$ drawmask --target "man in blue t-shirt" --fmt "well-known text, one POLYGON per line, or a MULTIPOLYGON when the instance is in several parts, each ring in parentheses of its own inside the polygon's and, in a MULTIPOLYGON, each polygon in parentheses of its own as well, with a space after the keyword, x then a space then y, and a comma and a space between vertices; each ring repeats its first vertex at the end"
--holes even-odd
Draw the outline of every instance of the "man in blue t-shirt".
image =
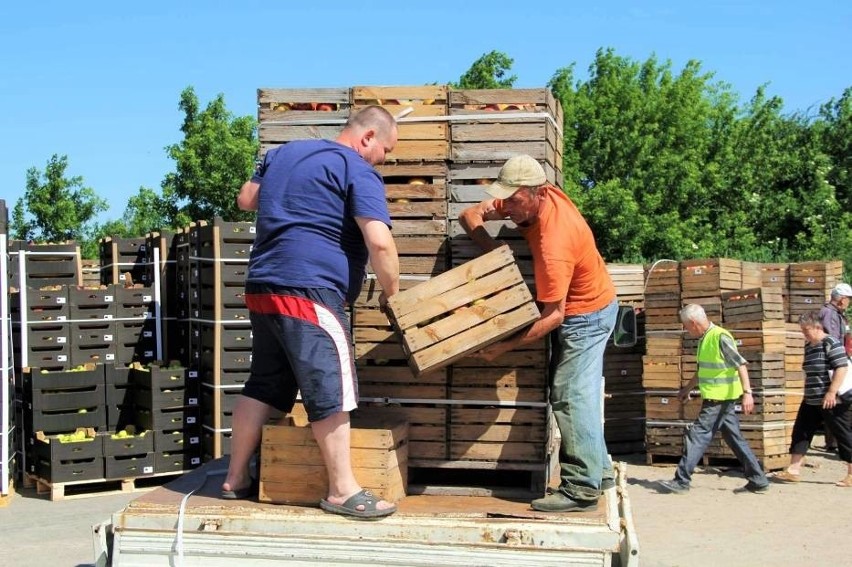
POLYGON ((260 440, 261 431, 273 408, 290 413, 299 392, 328 471, 328 496, 319 503, 328 512, 366 518, 388 516, 397 508, 360 488, 353 474, 350 458, 350 431, 349 412, 357 407, 358 393, 345 305, 358 297, 368 259, 383 291, 379 299, 384 308, 388 297, 399 291, 399 262, 391 232, 383 179, 373 166, 382 163, 398 140, 396 120, 382 107, 370 106, 352 115, 336 140, 296 140, 269 151, 254 177, 242 186, 236 202, 242 210, 257 210, 256 237, 250 257, 245 297, 253 328, 252 371, 233 414, 232 447, 228 474, 222 487, 223 498, 244 498, 254 495, 248 464, 260 440))

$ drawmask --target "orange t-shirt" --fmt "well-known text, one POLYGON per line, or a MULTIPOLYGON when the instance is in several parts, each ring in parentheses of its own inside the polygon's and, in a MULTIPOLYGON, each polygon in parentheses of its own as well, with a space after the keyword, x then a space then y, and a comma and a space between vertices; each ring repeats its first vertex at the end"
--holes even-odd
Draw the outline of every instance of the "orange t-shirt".
MULTIPOLYGON (((616 298, 615 288, 602 257, 597 249, 593 234, 585 219, 570 199, 555 187, 547 186, 539 217, 531 226, 518 228, 528 243, 533 257, 536 292, 536 299, 541 302, 554 302, 566 297, 565 315, 580 315, 600 310, 616 298)), ((503 214, 503 200, 497 199, 494 206, 498 213, 503 214)))

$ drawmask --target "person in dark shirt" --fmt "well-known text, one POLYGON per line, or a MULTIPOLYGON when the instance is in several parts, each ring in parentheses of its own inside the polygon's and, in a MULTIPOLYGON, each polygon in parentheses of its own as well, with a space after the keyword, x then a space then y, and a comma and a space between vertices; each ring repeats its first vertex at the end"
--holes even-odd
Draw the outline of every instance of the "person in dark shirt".
POLYGON ((397 507, 362 489, 352 473, 349 412, 357 407, 358 391, 346 306, 358 297, 368 259, 381 287, 380 304, 384 309, 388 298, 399 291, 399 260, 392 236, 383 180, 374 166, 383 162, 398 140, 396 120, 383 107, 369 106, 352 115, 336 140, 295 140, 267 152, 263 164, 253 178, 242 186, 237 201, 240 209, 257 211, 257 234, 250 257, 245 296, 253 331, 251 374, 234 411, 232 447, 228 473, 222 487, 222 498, 235 499, 253 496, 248 466, 273 408, 289 414, 299 393, 328 472, 328 493, 319 506, 327 512, 362 518, 376 518, 392 514, 397 507))
POLYGON ((805 394, 794 423, 790 450, 791 464, 772 478, 781 482, 796 482, 800 480, 802 462, 818 428, 824 423, 834 435, 838 446, 840 459, 847 464, 847 476, 836 484, 843 487, 852 487, 852 382, 845 380, 849 366, 849 360, 841 343, 835 338, 826 333, 818 311, 811 311, 800 316, 799 323, 806 340, 803 368, 805 375, 805 394))

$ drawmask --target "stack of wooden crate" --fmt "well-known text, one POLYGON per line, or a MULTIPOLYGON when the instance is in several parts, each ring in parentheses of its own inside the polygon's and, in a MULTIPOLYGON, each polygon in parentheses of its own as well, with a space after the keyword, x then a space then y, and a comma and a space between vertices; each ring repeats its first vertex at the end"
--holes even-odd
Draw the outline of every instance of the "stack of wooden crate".
POLYGON ((682 437, 687 418, 677 399, 677 392, 689 376, 684 376, 682 355, 684 334, 679 315, 681 304, 681 271, 676 261, 662 260, 648 266, 646 272, 645 301, 645 355, 642 360, 643 367, 642 384, 645 390, 645 433, 646 449, 649 460, 658 455, 667 456, 681 455, 683 448, 682 437))
POLYGON ((191 349, 194 368, 202 379, 201 401, 204 459, 216 458, 229 453, 233 412, 237 400, 250 371, 252 340, 252 329, 244 299, 249 257, 255 237, 255 225, 248 222, 226 222, 217 217, 211 224, 202 223, 195 226, 189 234, 195 267, 190 276, 190 295, 191 349))
POLYGON ((834 286, 842 281, 843 271, 842 261, 834 261, 830 262, 807 262, 790 264, 789 271, 789 292, 790 298, 789 321, 794 323, 798 322, 798 317, 803 313, 814 310, 819 310, 827 301, 834 286))
POLYGON ((145 284, 145 278, 148 270, 147 266, 146 237, 130 238, 107 237, 102 239, 99 244, 100 256, 100 271, 102 284, 112 284, 131 285, 140 283, 145 284))
POLYGON ((604 412, 605 422, 605 436, 610 453, 617 454, 640 451, 644 448, 645 413, 644 390, 642 383, 642 359, 644 352, 645 317, 642 311, 644 304, 644 285, 645 276, 644 267, 640 264, 607 264, 607 269, 614 283, 619 304, 623 306, 630 306, 642 315, 637 317, 638 336, 636 345, 629 347, 617 347, 612 344, 607 345, 604 355, 605 400, 604 412))

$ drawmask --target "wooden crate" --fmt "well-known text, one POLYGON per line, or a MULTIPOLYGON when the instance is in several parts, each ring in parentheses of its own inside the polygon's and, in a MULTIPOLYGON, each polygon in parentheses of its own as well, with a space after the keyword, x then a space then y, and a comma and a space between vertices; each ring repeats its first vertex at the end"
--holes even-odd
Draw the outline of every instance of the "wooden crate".
POLYGON ((747 367, 752 388, 759 389, 766 389, 785 388, 784 354, 779 353, 756 353, 750 355, 747 367))
POLYGON ((468 461, 466 460, 499 462, 527 462, 540 463, 546 460, 549 425, 547 408, 460 406, 453 406, 450 412, 450 457, 455 460, 468 461))
POLYGON ((681 297, 679 292, 655 292, 646 292, 644 299, 645 305, 646 329, 678 329, 682 328, 679 316, 679 312, 681 308, 681 297))
MULTIPOLYGON (((300 505, 317 505, 319 501, 327 496, 328 482, 326 467, 311 428, 304 423, 298 424, 264 426, 260 454, 260 477, 259 498, 260 502, 300 505)), ((362 487, 375 493, 378 497, 391 501, 397 501, 405 496, 407 484, 408 440, 408 423, 400 420, 353 418, 351 429, 351 458, 355 476, 362 487)))
POLYGON ((376 416, 382 419, 403 420, 408 422, 408 451, 409 467, 422 466, 418 463, 436 460, 442 461, 448 459, 448 405, 441 403, 408 402, 392 401, 368 401, 360 400, 359 409, 355 410, 352 415, 364 414, 368 416, 376 416))
POLYGON ((695 397, 684 403, 678 399, 678 390, 648 390, 645 394, 645 415, 647 419, 652 420, 670 421, 673 420, 687 420, 691 421, 697 418, 701 408, 701 398, 695 397))
POLYGON ((515 155, 526 154, 550 165, 557 172, 557 180, 560 187, 564 140, 562 135, 563 113, 559 102, 547 88, 537 89, 497 89, 453 90, 449 91, 449 113, 455 117, 451 124, 451 160, 458 162, 489 161, 493 160, 504 161, 515 155))
POLYGON ((449 128, 445 118, 447 114, 447 85, 426 85, 424 86, 356 86, 351 89, 351 96, 353 112, 372 104, 382 106, 395 116, 408 107, 414 108, 413 112, 398 122, 398 141, 393 151, 386 155, 386 162, 435 161, 446 160, 449 154, 449 128))
POLYGON ((789 271, 789 322, 797 322, 800 315, 808 311, 819 310, 828 299, 832 288, 843 279, 843 266, 842 261, 832 261, 830 262, 807 262, 790 264, 789 271))
POLYGON ((350 112, 349 88, 320 88, 292 89, 262 88, 257 90, 258 110, 258 133, 263 155, 270 148, 292 140, 313 138, 334 139, 339 135, 350 112))
POLYGON ((736 405, 736 410, 742 423, 758 423, 781 422, 786 421, 786 400, 783 388, 776 388, 772 389, 755 389, 754 394, 754 412, 750 414, 745 414, 742 410, 741 404, 736 405))
POLYGON ((607 264, 607 270, 615 286, 617 297, 620 303, 632 304, 637 307, 644 307, 644 267, 640 264, 607 264))
MULTIPOLYGON (((784 422, 774 422, 770 423, 742 423, 741 432, 760 463, 767 469, 776 468, 776 467, 765 467, 765 460, 774 457, 784 456, 788 454, 789 442, 784 422)), ((720 435, 714 437, 705 453, 706 457, 734 457, 733 453, 724 441, 720 435)))
POLYGON ((645 330, 646 344, 646 354, 650 356, 660 356, 667 357, 680 355, 683 349, 684 333, 682 326, 678 325, 673 328, 666 326, 661 328, 646 324, 645 330))
POLYGON ((688 421, 661 421, 648 419, 646 423, 645 438, 648 463, 652 465, 654 456, 666 456, 679 458, 682 455, 684 447, 684 437, 687 426, 692 422, 688 421))
POLYGON ((417 375, 446 366, 461 358, 510 335, 538 319, 539 311, 515 263, 511 250, 507 247, 501 247, 493 251, 391 297, 387 305, 394 329, 403 337, 403 346, 413 372, 417 375))
POLYGON ((669 260, 661 260, 645 266, 645 277, 646 285, 645 292, 646 296, 650 294, 679 294, 681 289, 680 274, 680 269, 677 261, 669 260))
MULTIPOLYGON (((724 291, 740 290, 742 286, 742 272, 741 261, 724 258, 709 258, 705 259, 684 260, 680 262, 681 284, 681 290, 684 303, 688 299, 717 295, 724 291)), ((696 301, 688 301, 692 304, 696 301)))
POLYGON ((725 324, 752 321, 785 321, 782 293, 780 288, 770 288, 758 287, 729 292, 721 293, 722 305, 722 320, 725 324))
POLYGON ((681 356, 643 356, 643 386, 648 389, 678 389, 682 386, 681 367, 681 356))
POLYGON ((725 324, 726 329, 732 333, 740 353, 784 353, 786 348, 786 336, 785 321, 761 321, 759 322, 744 322, 725 324))

